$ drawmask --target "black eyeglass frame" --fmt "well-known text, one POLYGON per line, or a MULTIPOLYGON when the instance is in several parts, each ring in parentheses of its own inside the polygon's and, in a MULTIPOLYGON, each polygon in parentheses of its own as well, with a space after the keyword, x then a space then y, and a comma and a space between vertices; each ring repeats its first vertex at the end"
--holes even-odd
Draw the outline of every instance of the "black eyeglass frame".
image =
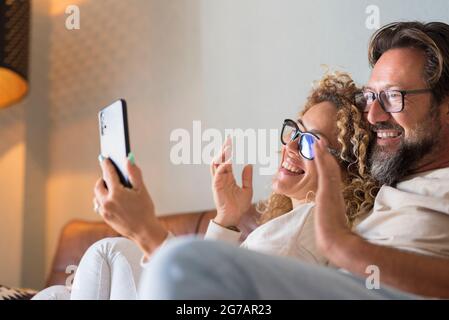
POLYGON ((367 111, 366 109, 366 105, 361 111, 365 113, 368 113, 371 107, 375 100, 378 100, 381 107, 384 112, 389 113, 399 113, 403 111, 405 106, 405 96, 407 95, 420 94, 425 93, 432 92, 432 88, 425 88, 425 89, 403 90, 383 90, 378 93, 368 90, 357 92, 354 97, 354 102, 356 106, 358 106, 357 99, 357 95, 364 95, 365 93, 369 93, 373 94, 374 97, 373 102, 368 109, 367 111), (383 101, 380 98, 381 94, 385 94, 388 92, 396 92, 401 94, 401 102, 402 102, 400 110, 396 111, 387 111, 383 101))
MULTIPOLYGON (((280 137, 282 145, 286 145, 290 142, 295 140, 299 137, 297 144, 298 144, 298 150, 299 154, 305 159, 308 160, 312 160, 315 158, 313 157, 308 157, 303 154, 301 145, 302 145, 302 136, 311 136, 315 139, 320 140, 319 136, 311 132, 303 131, 299 128, 296 122, 296 121, 289 119, 285 119, 282 128, 280 137), (295 128, 295 132, 294 136, 290 139, 290 141, 285 142, 283 139, 284 132, 287 125, 291 125, 295 128)), ((336 150, 332 148, 328 148, 328 151, 333 155, 337 157, 338 157, 340 153, 336 150)))

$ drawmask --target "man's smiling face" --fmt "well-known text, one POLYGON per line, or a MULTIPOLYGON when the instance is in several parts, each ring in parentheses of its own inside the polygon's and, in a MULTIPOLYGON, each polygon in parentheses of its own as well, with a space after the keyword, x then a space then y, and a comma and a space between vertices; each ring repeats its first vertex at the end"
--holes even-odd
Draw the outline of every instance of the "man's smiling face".
MULTIPOLYGON (((383 110, 378 100, 375 100, 366 116, 376 136, 371 156, 371 174, 382 183, 391 185, 420 165, 421 160, 430 157, 439 145, 441 133, 441 123, 438 107, 433 105, 431 92, 421 94, 405 95, 404 110, 398 113, 388 113, 383 110)), ((378 93, 383 90, 412 90, 428 88, 424 75, 426 58, 422 50, 411 48, 399 48, 386 51, 377 62, 374 67, 366 89, 378 93)))

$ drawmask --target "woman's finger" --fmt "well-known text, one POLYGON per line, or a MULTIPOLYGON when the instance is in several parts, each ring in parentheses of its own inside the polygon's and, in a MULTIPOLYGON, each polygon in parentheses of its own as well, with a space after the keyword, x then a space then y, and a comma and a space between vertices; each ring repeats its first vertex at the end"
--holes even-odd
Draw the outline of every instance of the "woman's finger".
POLYGON ((93 205, 94 211, 98 214, 100 213, 99 208, 100 210, 100 205, 97 199, 96 198, 95 196, 93 199, 93 205))
POLYGON ((109 190, 113 190, 118 188, 122 186, 118 175, 115 168, 110 159, 105 159, 100 162, 100 164, 102 169, 103 177, 103 178, 106 183, 106 185, 109 190))
POLYGON ((136 190, 140 190, 144 188, 144 184, 141 170, 140 169, 137 165, 133 163, 128 159, 127 160, 127 170, 129 175, 129 179, 133 189, 136 190))
POLYGON ((230 159, 229 160, 223 163, 218 166, 215 172, 215 176, 221 175, 224 174, 231 173, 232 175, 232 163, 230 159))
POLYGON ((224 163, 229 159, 231 158, 232 154, 232 141, 229 136, 228 136, 223 145, 222 146, 220 153, 214 157, 211 163, 211 175, 214 176, 215 172, 219 165, 224 163))
POLYGON ((211 177, 214 177, 215 175, 215 164, 213 160, 210 165, 210 171, 211 177))
POLYGON ((242 188, 245 189, 252 189, 253 170, 253 165, 249 164, 245 166, 242 172, 242 188))
POLYGON ((215 161, 216 164, 220 164, 224 163, 229 159, 232 157, 232 146, 228 145, 222 149, 222 150, 217 160, 218 161, 215 161))
POLYGON ((222 152, 221 150, 220 154, 216 155, 213 159, 210 166, 210 172, 212 177, 214 177, 216 173, 216 170, 221 163, 224 163, 221 160, 222 156, 222 152))
POLYGON ((99 178, 96 183, 94 189, 94 193, 96 198, 100 205, 101 204, 102 204, 107 196, 109 192, 104 183, 104 180, 101 178, 99 178))
POLYGON ((229 160, 231 153, 232 155, 232 140, 230 136, 228 136, 222 146, 218 161, 214 161, 218 164, 219 164, 226 162, 228 158, 229 160))
POLYGON ((225 140, 223 144, 223 148, 222 146, 223 149, 228 146, 232 147, 232 139, 230 135, 228 135, 225 140))

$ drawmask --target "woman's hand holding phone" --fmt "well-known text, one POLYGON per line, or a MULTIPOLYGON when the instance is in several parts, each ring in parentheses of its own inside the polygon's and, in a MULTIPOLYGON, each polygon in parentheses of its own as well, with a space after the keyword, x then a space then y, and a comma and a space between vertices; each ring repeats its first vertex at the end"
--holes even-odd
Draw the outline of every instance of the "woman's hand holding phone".
POLYGON ((99 212, 107 224, 120 234, 136 242, 141 248, 147 257, 166 239, 168 232, 162 225, 155 215, 155 210, 153 202, 144 184, 140 168, 131 161, 128 157, 127 164, 127 171, 133 188, 127 188, 122 184, 114 166, 110 160, 100 158, 100 163, 103 175, 97 182, 94 191, 95 196, 94 200, 98 205, 99 212))
POLYGON ((217 215, 213 221, 225 227, 237 226, 243 215, 250 207, 253 194, 252 179, 253 169, 252 165, 246 165, 243 170, 242 175, 242 187, 238 186, 233 174, 231 161, 232 155, 232 140, 228 137, 225 142, 220 153, 216 159, 212 162, 210 167, 212 179, 212 188, 214 200, 217 211, 217 215))

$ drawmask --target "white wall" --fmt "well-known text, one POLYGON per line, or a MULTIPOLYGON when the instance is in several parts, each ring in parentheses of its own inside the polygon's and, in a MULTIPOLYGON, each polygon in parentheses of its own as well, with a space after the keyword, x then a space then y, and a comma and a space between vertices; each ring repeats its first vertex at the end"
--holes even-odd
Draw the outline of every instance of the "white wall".
MULTIPOLYGON (((207 165, 173 166, 169 160, 171 131, 177 128, 192 130, 192 120, 201 120, 204 128, 252 128, 257 129, 278 128, 284 118, 295 116, 301 107, 314 79, 318 79, 323 73, 322 64, 351 72, 358 83, 366 81, 369 74, 366 51, 369 37, 373 31, 365 28, 366 6, 379 5, 381 25, 396 20, 434 20, 449 21, 449 3, 445 0, 408 0, 404 9, 404 1, 329 0, 313 1, 279 0, 89 0, 81 1, 51 0, 52 8, 48 17, 51 27, 48 33, 50 46, 43 46, 32 55, 49 55, 49 89, 49 103, 48 173, 45 186, 45 228, 39 231, 46 234, 46 264, 48 270, 62 225, 74 218, 99 219, 92 211, 92 189, 99 172, 97 157, 99 149, 95 114, 99 109, 120 96, 128 100, 131 135, 131 144, 160 214, 209 208, 213 206, 207 165), (81 29, 76 31, 65 30, 64 1, 68 4, 77 3, 81 10, 81 29)), ((269 194, 270 176, 255 176, 255 199, 260 199, 269 194)))
POLYGON ((15 286, 20 285, 21 279, 22 237, 24 181, 25 153, 25 138, 23 120, 23 106, 17 106, 12 108, 1 110, 0 126, 2 134, 2 138, 0 142, 0 181, 2 185, 0 195, 0 232, 1 236, 0 243, 0 284, 15 286))

